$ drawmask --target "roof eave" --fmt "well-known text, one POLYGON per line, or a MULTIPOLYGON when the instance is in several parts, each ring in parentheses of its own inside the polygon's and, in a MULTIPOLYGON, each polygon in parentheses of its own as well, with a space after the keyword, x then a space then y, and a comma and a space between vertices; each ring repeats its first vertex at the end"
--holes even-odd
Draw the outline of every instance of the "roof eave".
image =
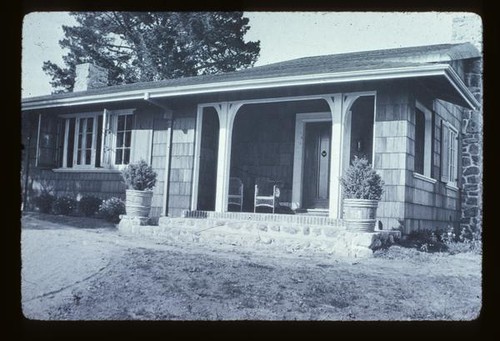
POLYGON ((76 97, 54 99, 28 100, 22 102, 22 111, 81 105, 105 103, 128 100, 138 100, 146 98, 165 98, 186 95, 205 94, 221 92, 276 88, 287 86, 294 86, 320 84, 329 84, 362 81, 379 80, 433 76, 445 76, 465 100, 473 107, 478 103, 457 74, 451 68, 448 64, 432 64, 428 65, 420 65, 381 69, 348 71, 342 72, 264 78, 235 81, 215 82, 203 84, 132 90, 114 93, 104 94, 84 95, 76 97))
POLYGON ((455 89, 467 104, 469 109, 474 110, 479 110, 481 105, 479 101, 475 97, 453 68, 449 65, 445 72, 445 76, 449 82, 455 89))

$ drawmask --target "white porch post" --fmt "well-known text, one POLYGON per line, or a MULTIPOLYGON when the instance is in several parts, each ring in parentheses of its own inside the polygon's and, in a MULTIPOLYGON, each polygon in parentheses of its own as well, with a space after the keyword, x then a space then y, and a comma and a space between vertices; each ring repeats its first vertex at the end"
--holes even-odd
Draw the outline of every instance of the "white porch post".
POLYGON ((341 194, 340 181, 342 166, 342 156, 343 132, 342 123, 343 119, 342 94, 337 94, 323 98, 327 101, 330 108, 332 120, 331 144, 330 173, 329 218, 337 218, 337 219, 341 217, 341 200, 340 196, 341 194))
POLYGON ((242 104, 234 104, 226 102, 214 105, 219 118, 219 136, 218 147, 217 170, 216 190, 215 209, 216 212, 225 212, 227 208, 230 171, 231 155, 232 130, 235 117, 238 110, 242 104))
POLYGON ((193 176, 192 191, 191 210, 197 210, 198 198, 199 174, 200 169, 201 153, 201 144, 203 125, 203 118, 204 106, 198 105, 197 112, 196 124, 195 135, 195 153, 193 169, 194 173, 193 176))

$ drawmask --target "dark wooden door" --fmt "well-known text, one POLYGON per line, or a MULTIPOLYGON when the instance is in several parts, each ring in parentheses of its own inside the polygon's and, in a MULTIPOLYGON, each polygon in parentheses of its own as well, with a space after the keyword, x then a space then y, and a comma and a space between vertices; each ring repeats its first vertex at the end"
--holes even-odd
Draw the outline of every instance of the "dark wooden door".
POLYGON ((303 192, 303 208, 309 208, 324 209, 328 208, 329 200, 329 185, 330 163, 331 129, 331 122, 315 122, 306 124, 305 145, 304 151, 303 192))

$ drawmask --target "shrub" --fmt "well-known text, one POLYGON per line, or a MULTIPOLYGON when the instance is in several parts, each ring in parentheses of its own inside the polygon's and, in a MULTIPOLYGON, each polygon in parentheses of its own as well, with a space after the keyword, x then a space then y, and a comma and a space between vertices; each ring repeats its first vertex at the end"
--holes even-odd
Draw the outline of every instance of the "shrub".
POLYGON ((53 204, 55 200, 55 196, 47 192, 42 192, 41 194, 33 199, 33 202, 35 206, 40 212, 45 213, 51 213, 53 204))
POLYGON ((442 252, 448 250, 447 245, 440 239, 439 234, 433 231, 429 230, 424 230, 420 231, 411 231, 404 239, 399 242, 400 245, 407 247, 414 248, 420 251, 427 252, 442 252))
POLYGON ((76 209, 77 205, 77 201, 74 199, 68 196, 61 196, 63 197, 58 197, 54 202, 53 206, 53 210, 55 214, 69 215, 71 213, 76 209))
POLYGON ((125 204, 122 199, 115 197, 111 198, 103 201, 99 208, 99 216, 110 222, 117 223, 120 221, 120 215, 125 213, 125 204))
POLYGON ((468 252, 472 252, 478 254, 482 254, 482 237, 480 231, 472 231, 464 227, 461 229, 460 234, 454 233, 453 227, 450 227, 440 235, 441 239, 446 245, 448 249, 449 253, 454 254, 468 252))
POLYGON ((79 211, 87 217, 95 215, 95 213, 97 213, 102 202, 102 199, 99 198, 94 196, 84 196, 80 199, 79 204, 79 211))
POLYGON ((341 184, 343 189, 344 197, 347 199, 361 199, 380 200, 383 192, 383 187, 384 183, 380 176, 371 166, 365 157, 361 158, 355 157, 351 165, 346 171, 345 175, 341 179, 341 184))
POLYGON ((157 174, 154 171, 151 166, 147 164, 143 159, 141 161, 134 163, 129 164, 122 172, 122 175, 126 184, 129 189, 138 190, 151 190, 155 186, 157 174))

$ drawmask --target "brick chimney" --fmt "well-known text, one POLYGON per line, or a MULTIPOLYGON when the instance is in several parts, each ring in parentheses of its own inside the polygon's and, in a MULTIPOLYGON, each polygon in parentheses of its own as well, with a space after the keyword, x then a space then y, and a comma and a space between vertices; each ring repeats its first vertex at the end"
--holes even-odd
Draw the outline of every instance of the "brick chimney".
POLYGON ((82 91, 87 91, 87 90, 105 87, 108 85, 108 73, 107 69, 98 66, 90 63, 85 63, 76 65, 76 74, 74 87, 73 92, 82 91))

